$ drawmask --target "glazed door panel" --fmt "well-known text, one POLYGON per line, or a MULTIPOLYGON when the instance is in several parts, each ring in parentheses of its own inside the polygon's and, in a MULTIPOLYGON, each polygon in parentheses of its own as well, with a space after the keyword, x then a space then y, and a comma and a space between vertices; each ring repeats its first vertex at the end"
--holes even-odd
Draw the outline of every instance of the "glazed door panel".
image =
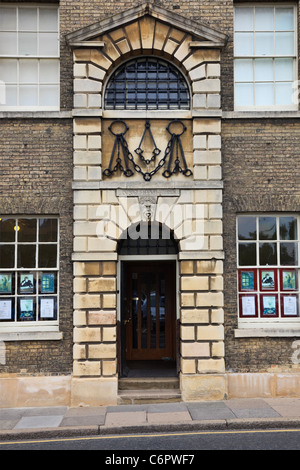
POLYGON ((126 334, 126 360, 159 360, 165 358, 174 359, 175 347, 174 348, 176 314, 175 309, 175 263, 165 262, 151 262, 140 264, 141 263, 128 264, 126 278, 127 276, 126 291, 126 312, 125 316, 126 334))

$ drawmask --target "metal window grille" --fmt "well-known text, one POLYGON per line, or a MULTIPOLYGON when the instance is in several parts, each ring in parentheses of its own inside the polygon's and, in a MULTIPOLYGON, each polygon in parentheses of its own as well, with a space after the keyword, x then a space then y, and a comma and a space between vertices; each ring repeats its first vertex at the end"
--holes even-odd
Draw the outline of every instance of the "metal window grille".
POLYGON ((128 232, 124 238, 120 240, 118 248, 118 255, 170 255, 178 253, 178 247, 171 231, 157 223, 153 223, 149 224, 145 222, 142 222, 131 227, 132 230, 128 229, 128 232))
POLYGON ((110 79, 106 90, 105 99, 105 109, 165 109, 190 109, 190 96, 188 86, 184 78, 178 69, 166 62, 159 59, 146 57, 133 60, 124 64, 116 70, 110 79))

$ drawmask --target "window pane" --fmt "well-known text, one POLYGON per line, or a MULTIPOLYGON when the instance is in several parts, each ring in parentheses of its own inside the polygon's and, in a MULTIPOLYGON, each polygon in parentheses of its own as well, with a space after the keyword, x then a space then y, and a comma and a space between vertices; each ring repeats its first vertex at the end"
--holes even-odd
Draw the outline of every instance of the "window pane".
POLYGON ((59 52, 58 51, 58 37, 57 33, 40 33, 39 36, 39 53, 40 55, 49 56, 58 56, 59 52))
POLYGON ((292 32, 280 32, 275 34, 275 51, 276 55, 294 55, 295 46, 294 43, 294 33, 292 32))
POLYGON ((5 95, 5 102, 4 104, 8 106, 15 106, 18 104, 17 91, 17 86, 12 86, 8 85, 6 86, 5 95))
POLYGON ((0 220, 0 242, 14 242, 15 240, 15 232, 14 228, 16 220, 12 219, 5 219, 5 218, 0 220))
POLYGON ((253 33, 236 33, 235 36, 234 40, 234 44, 235 56, 253 56, 254 52, 253 47, 253 41, 254 37, 253 33))
POLYGON ((18 268, 35 268, 36 264, 36 246, 34 245, 18 245, 18 268))
POLYGON ((235 8, 235 30, 238 31, 251 31, 253 30, 254 20, 253 21, 254 15, 254 10, 251 6, 251 8, 237 8, 239 7, 235 8))
POLYGON ((37 228, 37 224, 36 219, 19 219, 18 222, 18 228, 19 226, 18 235, 18 242, 35 242, 37 238, 36 232, 37 228))
POLYGON ((20 88, 19 102, 20 106, 37 106, 38 104, 38 90, 37 86, 27 85, 21 85, 20 88))
POLYGON ((259 255, 260 259, 259 261, 261 266, 272 265, 276 265, 277 263, 277 258, 276 243, 260 243, 259 246, 259 255))
POLYGON ((288 82, 290 83, 276 83, 275 87, 276 93, 276 104, 279 105, 293 105, 294 103, 294 97, 295 91, 293 87, 293 82, 288 82))
POLYGON ((259 239, 262 240, 276 240, 276 217, 260 217, 259 220, 259 239))
POLYGON ((40 86, 40 100, 39 105, 42 106, 56 106, 56 108, 59 104, 59 89, 57 85, 47 85, 43 86, 40 86))
POLYGON ((41 8, 39 10, 39 30, 42 31, 58 31, 58 13, 57 9, 41 8))
POLYGON ((57 224, 57 220, 55 219, 40 219, 39 222, 39 241, 42 242, 56 242, 57 240, 57 231, 58 229, 57 224))
POLYGON ((267 33, 262 32, 260 33, 256 33, 255 36, 255 55, 258 56, 270 56, 274 55, 274 35, 272 31, 272 33, 266 32, 267 33))
POLYGON ((280 243, 280 264, 283 265, 294 266, 298 264, 298 251, 297 253, 298 248, 298 244, 296 243, 280 243))
POLYGON ((15 246, 13 245, 0 245, 0 268, 13 268, 15 263, 15 246))
POLYGON ((253 106, 254 104, 254 94, 253 92, 254 88, 252 83, 236 83, 235 88, 235 105, 238 106, 253 106))
POLYGON ((278 81, 293 81, 294 77, 294 60, 292 59, 275 59, 275 80, 278 81))
POLYGON ((238 82, 249 82, 253 81, 253 64, 252 60, 246 59, 239 59, 241 60, 236 60, 234 64, 235 66, 235 81, 238 82))
POLYGON ((256 244, 254 243, 239 243, 239 265, 242 266, 255 266, 256 264, 256 244))
POLYGON ((47 60, 40 60, 40 82, 43 83, 59 83, 59 61, 57 60, 49 60, 45 59, 47 60))
POLYGON ((18 52, 17 47, 17 38, 16 33, 12 32, 0 32, 0 55, 8 56, 11 55, 17 55, 18 52))
POLYGON ((6 83, 16 83, 17 81, 17 60, 15 59, 1 59, 0 62, 0 80, 4 81, 6 83))
POLYGON ((37 9, 35 8, 19 8, 18 12, 19 22, 19 30, 22 31, 37 31, 37 9))
POLYGON ((280 239, 283 240, 297 240, 298 236, 297 231, 297 219, 294 217, 280 217, 279 221, 280 227, 280 239))
POLYGON ((276 30, 280 31, 289 31, 294 30, 294 9, 292 8, 275 8, 275 24, 276 30))
POLYGON ((38 266, 42 268, 53 268, 57 266, 57 245, 53 245, 47 244, 45 245, 39 245, 39 247, 38 266))
POLYGON ((37 83, 38 81, 38 61, 34 59, 26 59, 24 60, 20 60, 19 65, 20 82, 23 83, 37 83))
POLYGON ((256 240, 256 217, 239 217, 238 220, 238 239, 241 240, 256 240))
POLYGON ((274 105, 274 88, 273 83, 256 83, 255 86, 255 104, 258 106, 269 106, 274 105))
POLYGON ((273 60, 271 59, 256 59, 255 62, 255 81, 273 81, 274 77, 273 74, 273 60))
POLYGON ((37 55, 37 34, 35 33, 19 33, 19 54, 22 55, 37 55))
POLYGON ((16 24, 17 26, 16 17, 16 8, 11 8, 7 7, 9 8, 1 8, 0 19, 0 31, 7 30, 16 30, 16 24))
POLYGON ((273 31, 274 29, 274 8, 272 7, 256 7, 255 10, 255 30, 258 31, 273 31))
POLYGON ((36 319, 36 315, 35 298, 31 297, 25 297, 23 298, 19 298, 18 301, 18 311, 17 320, 20 321, 35 321, 36 319))

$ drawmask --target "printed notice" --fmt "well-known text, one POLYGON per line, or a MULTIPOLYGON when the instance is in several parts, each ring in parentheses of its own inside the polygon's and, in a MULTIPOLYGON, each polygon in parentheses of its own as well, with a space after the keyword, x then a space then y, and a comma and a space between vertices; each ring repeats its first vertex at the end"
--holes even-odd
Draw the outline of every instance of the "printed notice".
POLYGON ((43 318, 53 318, 54 316, 54 300, 49 298, 50 299, 41 299, 40 304, 40 317, 43 318))
POLYGON ((283 300, 284 300, 284 315, 295 316, 297 316, 297 301, 296 297, 289 296, 285 296, 283 300))
POLYGON ((242 298, 242 312, 243 316, 255 316, 256 314, 255 301, 255 297, 251 296, 246 296, 242 298))
POLYGON ((0 320, 11 320, 12 302, 11 300, 4 300, 0 301, 0 320))

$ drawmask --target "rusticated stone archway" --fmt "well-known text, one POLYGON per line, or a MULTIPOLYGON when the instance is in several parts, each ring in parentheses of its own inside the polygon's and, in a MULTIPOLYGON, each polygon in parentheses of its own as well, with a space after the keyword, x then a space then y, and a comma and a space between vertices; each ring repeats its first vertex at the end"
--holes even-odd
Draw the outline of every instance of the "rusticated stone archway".
POLYGON ((164 224, 172 230, 179 244, 180 334, 180 381, 183 400, 224 398, 226 391, 224 357, 222 198, 220 84, 220 50, 227 40, 223 34, 147 2, 135 8, 68 35, 67 40, 73 50, 74 64, 74 253, 74 365, 72 387, 72 404, 97 405, 118 402, 118 349, 117 324, 118 320, 117 287, 117 244, 122 231, 145 217, 164 224), (130 58, 146 55, 165 58, 179 68, 189 84, 192 104, 190 110, 158 111, 107 110, 103 108, 103 93, 108 79, 117 66, 130 58), (192 172, 188 179, 181 174, 165 179, 158 173, 147 183, 138 173, 131 178, 116 173, 111 179, 102 174, 113 144, 113 139, 108 130, 111 122, 121 117, 133 131, 126 136, 128 149, 135 149, 138 131, 143 129, 146 118, 150 123, 159 148, 164 149, 167 143, 165 130, 172 119, 176 118, 183 122, 187 129, 184 147, 192 172))

